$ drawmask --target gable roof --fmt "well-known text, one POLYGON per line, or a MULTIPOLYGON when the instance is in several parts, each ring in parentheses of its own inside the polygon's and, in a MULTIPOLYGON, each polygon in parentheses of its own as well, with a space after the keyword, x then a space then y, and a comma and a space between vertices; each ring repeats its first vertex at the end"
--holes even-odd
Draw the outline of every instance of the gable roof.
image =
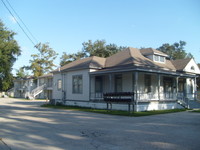
POLYGON ((192 58, 185 58, 187 59, 183 59, 171 60, 172 64, 175 66, 176 70, 181 71, 184 69, 191 59, 192 58))
POLYGON ((74 61, 59 68, 51 72, 53 72, 53 73, 61 71, 77 70, 82 69, 87 69, 92 68, 90 69, 94 68, 96 69, 104 67, 105 61, 107 59, 95 56, 93 56, 91 57, 85 58, 74 61))

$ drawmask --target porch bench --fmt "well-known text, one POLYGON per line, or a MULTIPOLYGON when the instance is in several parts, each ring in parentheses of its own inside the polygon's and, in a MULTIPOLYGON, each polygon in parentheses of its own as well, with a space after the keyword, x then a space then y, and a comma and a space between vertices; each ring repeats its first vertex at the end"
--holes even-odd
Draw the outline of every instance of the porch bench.
POLYGON ((128 109, 130 113, 130 109, 131 103, 134 107, 134 92, 115 92, 113 93, 104 93, 103 96, 104 101, 107 103, 107 110, 109 110, 109 104, 110 106, 110 110, 112 110, 112 105, 113 103, 128 104, 128 109))

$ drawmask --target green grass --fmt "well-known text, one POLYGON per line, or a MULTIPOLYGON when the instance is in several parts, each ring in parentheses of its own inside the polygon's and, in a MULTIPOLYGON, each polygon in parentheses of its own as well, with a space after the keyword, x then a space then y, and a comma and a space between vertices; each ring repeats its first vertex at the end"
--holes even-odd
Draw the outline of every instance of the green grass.
POLYGON ((189 112, 193 112, 200 113, 200 109, 198 110, 193 110, 189 112))
POLYGON ((97 109, 83 107, 71 106, 67 106, 61 105, 57 106, 55 105, 45 104, 41 106, 44 107, 58 109, 62 109, 75 110, 88 112, 97 113, 113 115, 126 116, 136 117, 145 116, 161 114, 170 113, 181 112, 187 110, 185 109, 180 109, 164 110, 148 111, 138 112, 134 112, 130 113, 127 111, 113 110, 97 109))

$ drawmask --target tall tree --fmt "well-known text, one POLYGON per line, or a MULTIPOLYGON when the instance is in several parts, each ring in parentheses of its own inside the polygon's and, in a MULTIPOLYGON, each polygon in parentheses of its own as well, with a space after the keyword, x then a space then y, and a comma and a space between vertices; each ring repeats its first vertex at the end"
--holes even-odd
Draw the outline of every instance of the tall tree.
POLYGON ((180 42, 175 42, 175 43, 171 45, 168 43, 163 44, 163 45, 156 49, 163 52, 169 55, 170 59, 174 59, 173 60, 177 59, 192 58, 193 58, 192 54, 191 53, 187 53, 185 50, 185 48, 186 42, 184 41, 178 41, 180 42))
POLYGON ((107 57, 108 57, 120 51, 126 47, 121 46, 119 47, 115 44, 109 44, 107 45, 105 40, 97 40, 94 42, 91 41, 91 40, 87 40, 89 41, 82 43, 83 46, 82 51, 76 52, 78 53, 68 54, 64 52, 61 58, 61 60, 60 65, 62 66, 68 63, 81 58, 84 58, 92 56, 107 57))
POLYGON ((50 48, 48 43, 43 44, 39 43, 40 44, 37 44, 36 48, 38 49, 39 53, 35 54, 31 54, 32 60, 30 60, 30 64, 32 64, 27 68, 29 69, 33 72, 34 76, 34 77, 38 77, 44 74, 48 73, 53 70, 56 65, 53 62, 56 58, 58 54, 51 48, 50 48))
POLYGON ((0 91, 4 91, 8 89, 12 86, 13 77, 11 72, 12 70, 13 65, 17 58, 21 53, 20 47, 19 46, 17 42, 14 38, 14 34, 15 35, 17 34, 12 31, 8 30, 4 25, 2 21, 0 19, 0 91))
POLYGON ((97 40, 94 42, 93 43, 90 39, 88 42, 85 42, 81 45, 83 45, 83 52, 84 52, 86 56, 91 57, 89 56, 94 56, 105 57, 103 58, 108 57, 120 51, 125 48, 127 47, 123 47, 121 46, 119 47, 115 44, 109 44, 107 45, 105 40, 97 40))

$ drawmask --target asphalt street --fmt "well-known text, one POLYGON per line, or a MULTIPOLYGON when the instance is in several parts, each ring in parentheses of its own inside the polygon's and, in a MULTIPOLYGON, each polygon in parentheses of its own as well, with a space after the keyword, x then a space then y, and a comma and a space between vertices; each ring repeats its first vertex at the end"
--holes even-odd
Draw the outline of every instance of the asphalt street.
POLYGON ((200 113, 184 112, 165 114, 141 117, 126 117, 92 113, 69 110, 62 110, 45 108, 39 107, 46 101, 26 100, 22 100, 6 98, 0 98, 0 150, 200 150, 200 113))

